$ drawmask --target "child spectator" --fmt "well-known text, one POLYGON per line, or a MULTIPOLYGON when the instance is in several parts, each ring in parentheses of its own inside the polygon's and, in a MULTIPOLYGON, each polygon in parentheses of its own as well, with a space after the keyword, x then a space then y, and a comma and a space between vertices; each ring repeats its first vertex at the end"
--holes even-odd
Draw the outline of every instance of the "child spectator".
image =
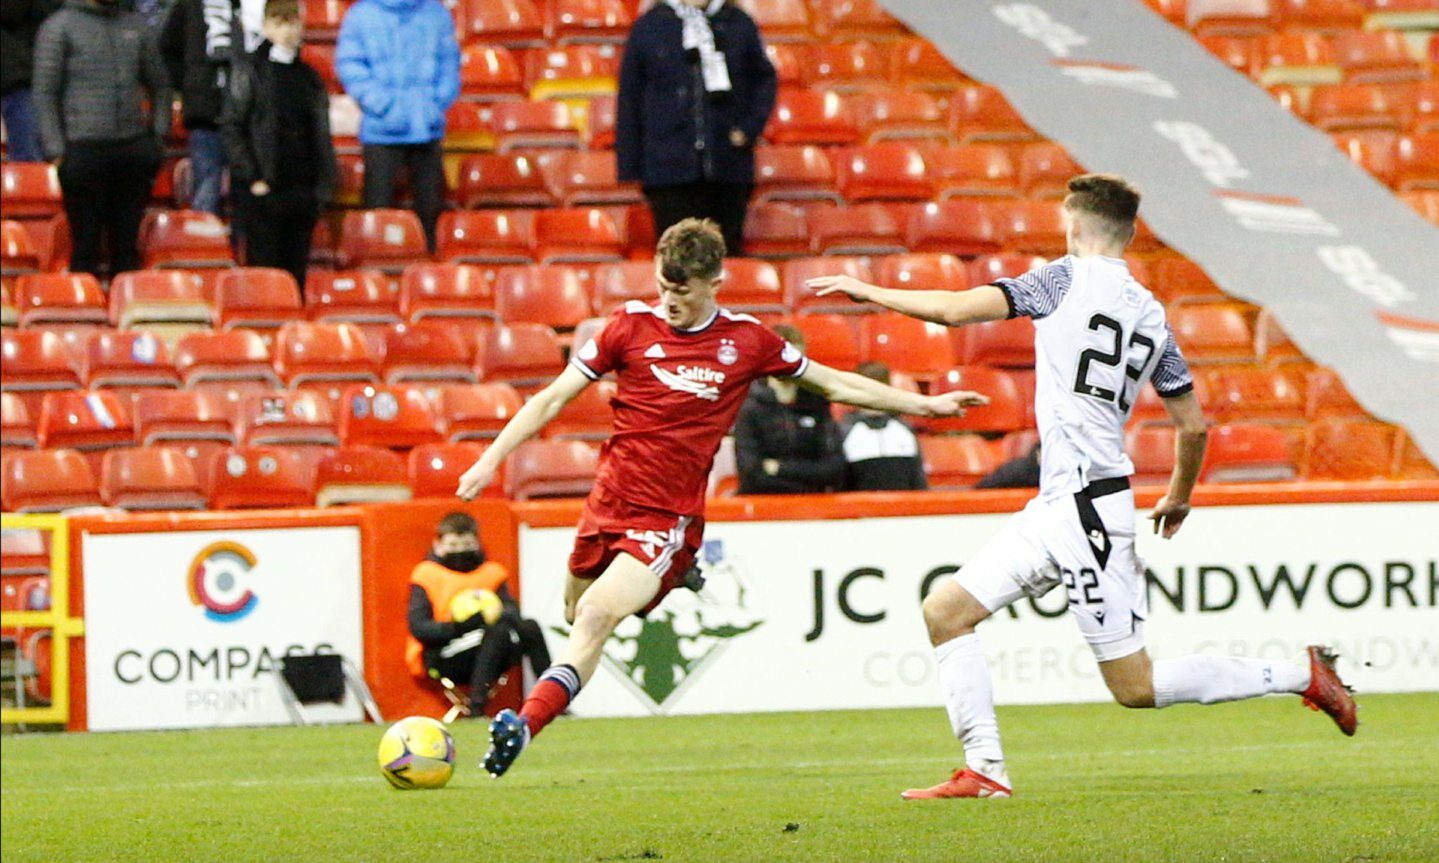
POLYGON ((220 214, 221 188, 225 165, 223 145, 218 127, 231 58, 232 15, 229 0, 179 0, 170 10, 160 37, 160 47, 170 73, 172 82, 180 91, 189 152, 192 182, 190 209, 220 214))
MULTIPOLYGON (((926 490, 927 486, 918 440, 912 429, 900 418, 887 412, 858 408, 847 415, 841 424, 842 449, 847 467, 846 489, 857 491, 896 490, 926 490)), ((891 378, 889 369, 881 362, 865 362, 856 369, 856 373, 888 385, 891 378)))
MULTIPOLYGON (((845 469, 836 425, 831 416, 831 403, 817 393, 801 389, 795 380, 771 377, 754 383, 737 418, 734 432, 740 494, 812 494, 838 490, 842 487, 845 469)), ((773 331, 802 352, 805 345, 802 333, 794 327, 780 324, 773 331)))

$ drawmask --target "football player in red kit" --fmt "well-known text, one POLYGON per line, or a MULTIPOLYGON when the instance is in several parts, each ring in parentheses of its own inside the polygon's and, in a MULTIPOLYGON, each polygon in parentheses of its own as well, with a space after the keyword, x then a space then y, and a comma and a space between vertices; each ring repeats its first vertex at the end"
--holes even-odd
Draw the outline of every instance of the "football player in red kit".
POLYGON ((490 483, 508 454, 538 431, 589 384, 612 372, 619 382, 612 401, 615 429, 602 448, 597 478, 581 516, 565 594, 566 619, 574 625, 565 651, 536 684, 518 712, 504 710, 491 722, 491 746, 483 765, 496 778, 504 773, 528 742, 568 705, 596 669, 604 641, 627 615, 647 613, 683 581, 702 542, 705 488, 716 451, 732 425, 752 381, 769 376, 789 377, 832 400, 862 407, 925 416, 952 416, 988 400, 976 393, 957 391, 928 396, 896 389, 855 374, 835 370, 812 361, 752 317, 718 308, 715 295, 720 285, 725 248, 719 229, 707 220, 686 219, 667 230, 659 240, 656 257, 657 305, 634 301, 613 312, 600 335, 576 349, 564 373, 525 404, 476 463, 461 478, 456 494, 468 501, 490 483))

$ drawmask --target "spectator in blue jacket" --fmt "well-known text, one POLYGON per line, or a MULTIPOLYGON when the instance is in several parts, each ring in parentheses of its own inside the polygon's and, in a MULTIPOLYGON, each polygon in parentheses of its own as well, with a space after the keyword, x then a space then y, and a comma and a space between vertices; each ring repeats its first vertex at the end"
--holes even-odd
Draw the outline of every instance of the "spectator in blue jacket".
POLYGON ((360 138, 363 148, 364 176, 363 204, 368 209, 394 206, 396 178, 402 168, 408 172, 414 207, 433 250, 436 223, 443 204, 444 186, 441 145, 445 130, 445 112, 458 96, 460 55, 453 20, 439 0, 360 0, 344 16, 336 48, 336 69, 347 93, 357 101, 362 111, 360 138))
POLYGON ((775 100, 776 74, 764 51, 757 25, 749 15, 726 0, 660 0, 634 23, 624 50, 617 100, 616 153, 619 179, 640 182, 653 214, 657 233, 688 217, 711 218, 720 225, 729 254, 741 253, 745 213, 753 188, 753 149, 768 121, 775 100))

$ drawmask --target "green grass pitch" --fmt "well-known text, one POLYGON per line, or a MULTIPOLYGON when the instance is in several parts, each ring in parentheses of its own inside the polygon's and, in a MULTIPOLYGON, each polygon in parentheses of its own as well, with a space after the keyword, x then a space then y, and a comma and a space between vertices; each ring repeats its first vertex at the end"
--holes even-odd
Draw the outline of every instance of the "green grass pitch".
POLYGON ((141 733, 7 736, 3 741, 3 861, 15 861, 263 861, 271 863, 354 861, 1018 861, 1192 861, 1373 863, 1439 861, 1439 694, 1363 697, 1361 731, 1352 741, 1293 698, 1152 712, 1100 705, 1001 708, 1000 717, 1017 794, 1012 800, 903 802, 899 790, 938 781, 959 758, 941 710, 894 710, 616 720, 561 720, 549 729, 503 781, 491 781, 477 765, 485 741, 484 723, 471 721, 455 728, 460 761, 450 786, 437 792, 396 792, 377 774, 374 751, 382 729, 372 726, 141 733))

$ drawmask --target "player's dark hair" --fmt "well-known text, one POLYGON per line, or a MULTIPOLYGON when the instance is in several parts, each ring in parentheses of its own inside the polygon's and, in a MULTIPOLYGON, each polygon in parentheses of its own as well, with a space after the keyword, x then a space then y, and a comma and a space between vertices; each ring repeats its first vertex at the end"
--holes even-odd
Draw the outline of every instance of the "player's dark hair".
POLYGON ((713 279, 720 275, 726 250, 722 234, 716 223, 708 219, 687 218, 669 227, 659 239, 656 252, 661 262, 660 272, 664 279, 671 284, 685 284, 694 278, 713 279))
POLYGON ((436 528, 436 537, 439 538, 449 534, 478 534, 478 525, 473 517, 463 512, 451 512, 444 516, 439 522, 436 528))
POLYGON ((793 325, 787 324, 775 324, 772 329, 773 332, 795 347, 803 351, 806 346, 806 340, 803 332, 793 325))
POLYGON ((301 12, 299 0, 267 0, 264 6, 264 18, 274 18, 284 20, 295 20, 301 18, 301 12))
POLYGON ((1073 177, 1068 184, 1069 194, 1063 206, 1072 211, 1093 217, 1114 236, 1127 239, 1132 232, 1141 199, 1140 191, 1119 175, 1092 173, 1073 177))
POLYGON ((889 384, 891 381, 891 374, 890 370, 884 363, 872 361, 862 363, 856 367, 855 372, 860 375, 884 384, 889 384))

